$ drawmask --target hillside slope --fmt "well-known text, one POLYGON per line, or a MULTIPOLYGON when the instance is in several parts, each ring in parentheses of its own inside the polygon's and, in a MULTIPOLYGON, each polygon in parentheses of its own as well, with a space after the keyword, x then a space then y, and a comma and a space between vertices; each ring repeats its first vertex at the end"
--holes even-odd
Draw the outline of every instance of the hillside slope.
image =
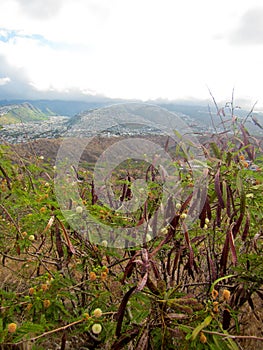
POLYGON ((48 110, 44 112, 38 108, 34 107, 32 104, 25 102, 26 103, 1 106, 0 109, 0 124, 11 124, 15 123, 28 122, 37 121, 45 119, 49 116, 51 115, 55 115, 55 113, 50 110, 48 110))

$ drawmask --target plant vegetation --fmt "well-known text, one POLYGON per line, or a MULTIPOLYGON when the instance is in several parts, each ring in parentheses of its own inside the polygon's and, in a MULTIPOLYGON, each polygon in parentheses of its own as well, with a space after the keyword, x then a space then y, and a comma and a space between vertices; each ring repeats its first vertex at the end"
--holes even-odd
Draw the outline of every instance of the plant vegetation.
MULTIPOLYGON (((246 128, 246 119, 236 118, 233 100, 212 116, 216 132, 201 141, 208 166, 208 190, 204 206, 198 218, 188 231, 183 222, 187 215, 189 200, 173 203, 173 218, 170 224, 140 246, 124 249, 110 248, 106 239, 99 245, 94 244, 70 227, 62 215, 54 193, 53 182, 56 169, 39 156, 26 159, 2 145, 0 149, 0 255, 1 259, 0 276, 0 343, 5 350, 14 343, 17 349, 75 348, 92 349, 210 349, 214 350, 259 348, 263 339, 259 334, 245 335, 241 323, 244 305, 249 305, 249 313, 260 319, 256 311, 255 296, 262 303, 263 268, 262 239, 263 209, 263 186, 261 141, 250 136, 246 128), (224 131, 217 132, 219 122, 224 131)), ((85 207, 99 220, 120 226, 126 223, 114 212, 100 205, 93 190, 92 173, 80 169, 78 175, 83 180, 78 185, 85 207)), ((119 180, 115 175, 116 195, 128 200, 130 179, 127 170, 119 180)), ((185 186, 191 189, 193 179, 190 173, 181 175, 185 186)), ((154 199, 160 195, 158 186, 153 181, 149 187, 154 199)), ((147 220, 148 212, 144 211, 136 220, 147 220)), ((75 215, 77 220, 83 209, 77 206, 75 215)))

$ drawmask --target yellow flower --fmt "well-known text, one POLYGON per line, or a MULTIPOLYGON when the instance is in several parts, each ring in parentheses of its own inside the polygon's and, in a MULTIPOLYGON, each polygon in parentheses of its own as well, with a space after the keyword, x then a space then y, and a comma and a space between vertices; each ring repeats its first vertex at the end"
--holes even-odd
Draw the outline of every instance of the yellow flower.
POLYGON ((168 227, 165 227, 161 229, 161 233, 163 234, 167 234, 168 232, 168 227))
POLYGON ((97 277, 96 273, 94 272, 90 272, 89 277, 91 281, 95 281, 97 277))
POLYGON ((96 323, 92 325, 92 332, 95 334, 100 334, 102 330, 102 328, 101 324, 96 323))
POLYGON ((107 272, 105 271, 101 273, 101 280, 104 281, 107 277, 107 272))
POLYGON ((228 302, 230 299, 231 294, 229 290, 225 289, 224 288, 223 293, 222 295, 224 300, 228 302))
POLYGON ((218 307, 219 303, 217 302, 213 302, 213 311, 214 313, 218 313, 219 312, 219 308, 218 307))
POLYGON ((25 231, 21 233, 21 234, 24 239, 27 235, 27 232, 25 231))
POLYGON ((243 164, 244 167, 246 168, 250 167, 249 166, 248 162, 244 161, 243 164))
POLYGON ((181 208, 181 204, 180 203, 176 203, 176 209, 180 210, 181 208))
POLYGON ((11 323, 9 324, 8 325, 8 331, 9 333, 13 333, 16 332, 17 326, 17 324, 15 323, 11 323))
POLYGON ((102 310, 100 308, 96 308, 93 312, 93 315, 97 318, 101 317, 102 315, 102 310))
POLYGON ((29 289, 29 295, 33 295, 35 293, 35 289, 32 287, 30 288, 29 289))
POLYGON ((48 285, 46 284, 42 284, 41 287, 42 290, 45 291, 48 289, 48 285))
POLYGON ((207 343, 207 339, 203 332, 200 332, 200 342, 204 344, 207 343))
POLYGON ((51 304, 50 300, 46 299, 43 301, 44 308, 46 308, 47 309, 51 304))
POLYGON ((182 213, 180 216, 181 219, 186 219, 187 215, 186 213, 182 213))
POLYGON ((101 246, 106 247, 108 246, 108 244, 107 240, 103 240, 101 243, 101 246))
POLYGON ((83 212, 83 208, 81 206, 77 206, 76 209, 75 209, 77 214, 81 214, 83 212))
POLYGON ((218 295, 219 294, 217 290, 213 289, 211 293, 212 294, 212 298, 213 300, 217 299, 218 295))
POLYGON ((84 319, 87 320, 89 319, 89 314, 88 313, 84 313, 83 316, 84 319))

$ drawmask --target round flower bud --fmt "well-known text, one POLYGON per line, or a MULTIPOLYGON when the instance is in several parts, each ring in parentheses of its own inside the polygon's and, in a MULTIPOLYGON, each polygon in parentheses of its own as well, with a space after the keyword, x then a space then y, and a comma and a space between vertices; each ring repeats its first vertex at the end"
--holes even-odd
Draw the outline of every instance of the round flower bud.
POLYGON ((181 208, 181 204, 180 203, 176 203, 176 209, 180 210, 181 208))
POLYGON ((207 339, 203 332, 200 332, 200 342, 204 344, 207 343, 207 339))
POLYGON ((213 311, 214 313, 218 313, 219 311, 219 302, 215 302, 217 301, 213 302, 213 311))
POLYGON ((165 227, 161 229, 161 233, 163 234, 167 234, 168 233, 168 229, 169 228, 165 227))
POLYGON ((106 271, 102 271, 104 272, 101 272, 101 276, 100 277, 103 282, 107 277, 107 275, 108 275, 106 271))
POLYGON ((182 213, 180 216, 181 219, 186 219, 187 218, 187 214, 186 213, 182 213))
POLYGON ((16 332, 17 326, 17 324, 15 323, 11 323, 9 324, 8 325, 8 331, 9 333, 13 333, 16 332))
POLYGON ((75 210, 76 210, 76 213, 81 214, 83 212, 83 208, 81 206, 77 206, 75 210))
POLYGON ((231 294, 229 290, 225 289, 223 291, 223 296, 222 294, 224 301, 229 301, 230 299, 231 294))
POLYGON ((215 300, 217 299, 218 295, 219 294, 217 290, 213 289, 211 293, 212 295, 212 299, 215 300))
POLYGON ((29 287, 29 295, 33 295, 35 292, 35 288, 31 287, 30 289, 29 287))
POLYGON ((31 234, 31 236, 30 234, 28 238, 30 241, 34 241, 35 240, 35 236, 31 234))
POLYGON ((102 330, 102 328, 101 324, 96 323, 92 325, 92 332, 95 334, 100 334, 102 330))
POLYGON ((43 302, 44 308, 48 309, 47 308, 51 305, 51 303, 49 299, 45 299, 43 302))
POLYGON ((95 272, 90 272, 89 277, 91 281, 97 280, 96 279, 97 277, 95 272))
POLYGON ((41 289, 44 291, 46 291, 48 289, 48 285, 44 283, 44 284, 41 285, 41 289))
POLYGON ((103 240, 101 243, 101 246, 106 247, 108 246, 108 244, 107 240, 103 240))
POLYGON ((207 225, 210 221, 208 218, 205 218, 205 222, 207 225))
POLYGON ((102 315, 102 310, 100 308, 96 308, 93 312, 93 315, 97 318, 101 317, 102 315))

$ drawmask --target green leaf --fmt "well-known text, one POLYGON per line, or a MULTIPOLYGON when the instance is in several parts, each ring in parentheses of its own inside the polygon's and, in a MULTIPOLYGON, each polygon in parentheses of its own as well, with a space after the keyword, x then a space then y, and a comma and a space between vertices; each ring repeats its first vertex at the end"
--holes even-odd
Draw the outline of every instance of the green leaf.
POLYGON ((203 322, 194 329, 190 338, 191 340, 195 340, 195 339, 202 329, 206 328, 212 321, 213 319, 211 315, 210 315, 208 316, 207 316, 203 322))
POLYGON ((211 142, 213 143, 210 143, 210 146, 213 152, 216 157, 216 158, 221 159, 221 153, 216 143, 215 142, 211 142))
POLYGON ((225 276, 221 277, 214 281, 210 288, 210 294, 214 289, 215 285, 221 281, 229 278, 235 277, 236 276, 232 274, 232 275, 225 276))

